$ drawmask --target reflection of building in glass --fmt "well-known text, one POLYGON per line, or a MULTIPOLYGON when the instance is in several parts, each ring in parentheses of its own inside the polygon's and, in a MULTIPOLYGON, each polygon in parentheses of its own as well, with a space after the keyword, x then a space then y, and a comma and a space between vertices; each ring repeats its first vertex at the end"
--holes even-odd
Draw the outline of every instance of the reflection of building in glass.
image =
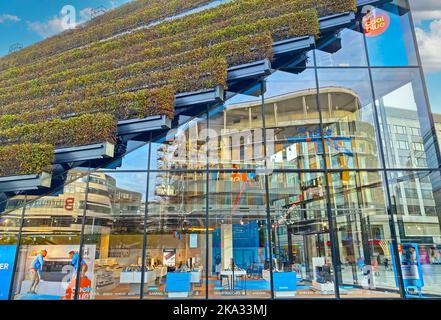
POLYGON ((372 13, 390 17, 390 25, 381 35, 363 34, 361 10, 349 27, 324 33, 313 48, 275 58, 271 73, 260 79, 227 87, 224 102, 212 106, 176 107, 172 131, 155 131, 130 140, 135 146, 119 159, 94 163, 90 171, 69 170, 65 186, 42 196, 36 193, 0 195, 7 200, 5 214, 0 217, 0 244, 20 249, 11 296, 15 299, 65 296, 63 267, 74 268, 68 252, 82 250, 93 299, 113 299, 124 298, 165 299, 179 296, 192 299, 217 298, 365 298, 432 297, 441 295, 441 243, 440 220, 441 178, 434 132, 441 138, 441 116, 435 115, 432 123, 417 60, 406 1, 383 4, 372 13), (38 289, 37 297, 29 295, 27 291, 35 277, 27 271, 42 249, 48 250, 48 266, 43 269, 45 279, 52 279, 38 289))

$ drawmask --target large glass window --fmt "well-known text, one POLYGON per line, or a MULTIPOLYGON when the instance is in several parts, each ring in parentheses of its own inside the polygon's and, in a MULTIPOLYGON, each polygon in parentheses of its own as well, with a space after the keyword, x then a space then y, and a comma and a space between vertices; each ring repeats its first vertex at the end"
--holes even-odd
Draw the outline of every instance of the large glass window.
POLYGON ((208 136, 206 115, 204 114, 197 117, 191 117, 183 115, 177 116, 175 120, 179 124, 151 142, 150 167, 151 170, 202 170, 206 168, 207 162, 207 146, 206 141, 208 136))
POLYGON ((268 167, 274 168, 323 169, 323 152, 320 127, 320 118, 317 105, 317 90, 315 73, 313 69, 300 69, 291 73, 279 71, 266 78, 265 111, 268 167))
POLYGON ((315 52, 317 62, 317 66, 329 67, 367 66, 366 50, 364 45, 363 32, 359 21, 357 21, 351 26, 343 29, 336 33, 331 33, 330 35, 326 36, 317 43, 317 49, 315 52))
MULTIPOLYGON (((14 278, 13 298, 21 300, 37 300, 41 299, 48 300, 71 300, 75 297, 78 269, 80 264, 78 260, 83 216, 85 205, 85 196, 87 184, 87 171, 77 170, 68 171, 65 185, 61 188, 55 190, 49 195, 44 197, 28 195, 28 203, 26 207, 18 256, 14 278)), ((85 247, 81 267, 81 272, 79 297, 83 299, 89 299, 91 295, 93 276, 93 265, 95 253, 95 247, 85 247)))
POLYGON ((270 208, 271 218, 273 254, 273 268, 274 294, 276 298, 324 298, 335 297, 335 289, 334 272, 330 242, 330 225, 328 219, 326 201, 326 187, 324 173, 274 173, 269 176, 270 208))
POLYGON ((361 171, 344 171, 330 174, 331 209, 333 218, 336 222, 337 240, 336 248, 339 247, 340 293, 341 298, 399 298, 399 292, 396 285, 392 263, 392 239, 390 229, 390 221, 387 209, 385 197, 386 192, 381 172, 373 171, 369 172, 361 171))
POLYGON ((87 201, 87 214, 84 229, 84 243, 83 254, 91 251, 95 253, 93 257, 93 271, 91 298, 96 299, 117 299, 140 298, 142 259, 142 251, 144 235, 144 226, 147 174, 140 172, 124 173, 92 172, 89 179, 87 201))
POLYGON ((373 106, 372 91, 367 70, 363 69, 319 69, 318 74, 320 97, 320 108, 322 114, 325 146, 328 156, 328 169, 378 168, 381 167, 378 154, 377 135, 373 106))
POLYGON ((147 239, 144 284, 144 291, 143 295, 145 299, 177 298, 200 299, 206 299, 206 256, 208 248, 206 237, 206 174, 194 172, 150 172, 149 183, 147 225, 147 239))
POLYGON ((262 99, 260 95, 260 85, 256 85, 253 91, 234 95, 235 96, 227 100, 223 106, 214 108, 209 114, 209 136, 210 140, 209 147, 209 165, 210 169, 252 169, 263 166, 264 162, 262 99))
POLYGON ((440 205, 441 177, 439 172, 421 171, 415 172, 409 171, 397 172, 389 172, 389 180, 392 196, 392 205, 395 215, 395 225, 398 241, 400 267, 394 266, 395 270, 401 267, 406 296, 411 298, 420 297, 432 297, 441 295, 441 236, 440 225, 441 209, 440 205))
POLYGON ((395 0, 391 3, 387 3, 377 8, 370 8, 367 5, 363 10, 364 15, 362 24, 365 32, 370 63, 371 66, 414 66, 418 65, 412 27, 410 20, 410 15, 407 1, 395 0))
POLYGON ((209 231, 208 290, 209 298, 215 299, 240 297, 245 298, 271 298, 270 272, 271 268, 270 254, 268 250, 268 229, 266 212, 265 177, 257 175, 253 170, 243 172, 225 172, 211 173, 209 180, 209 231))
POLYGON ((395 69, 373 69, 372 73, 376 102, 380 115, 381 128, 384 144, 386 160, 386 165, 390 168, 436 168, 439 166, 438 161, 436 139, 433 133, 434 130, 429 119, 427 104, 424 93, 420 70, 411 68, 401 69, 393 68, 395 69))

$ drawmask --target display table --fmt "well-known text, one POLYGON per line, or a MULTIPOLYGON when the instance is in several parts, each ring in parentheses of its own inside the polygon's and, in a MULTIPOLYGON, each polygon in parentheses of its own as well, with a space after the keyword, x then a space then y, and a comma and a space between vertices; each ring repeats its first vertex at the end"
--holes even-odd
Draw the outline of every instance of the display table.
MULTIPOLYGON (((231 270, 222 270, 220 273, 221 277, 228 277, 229 281, 228 280, 229 284, 228 289, 229 289, 234 291, 235 285, 235 277, 245 277, 246 279, 247 273, 245 270, 235 270, 234 272, 231 270)), ((223 285, 222 282, 221 285, 223 285)))
POLYGON ((312 289, 321 293, 322 294, 326 295, 327 294, 334 294, 334 284, 331 282, 323 283, 319 283, 315 281, 313 281, 312 284, 312 289))
POLYGON ((275 297, 293 297, 296 295, 297 285, 297 276, 296 272, 273 272, 273 281, 274 293, 275 297))
POLYGON ((173 272, 171 273, 167 273, 166 278, 166 287, 165 291, 167 292, 169 298, 184 298, 188 297, 191 290, 191 272, 173 272))
MULTIPOLYGON (((139 293, 141 284, 142 275, 141 271, 129 271, 127 272, 121 272, 120 275, 120 283, 123 284, 129 284, 130 286, 130 294, 134 294, 139 293)), ((157 278, 157 274, 156 270, 146 270, 144 273, 144 283, 146 286, 150 286, 155 285, 155 283, 157 278)))
POLYGON ((190 282, 193 284, 200 284, 201 282, 202 277, 202 272, 200 271, 191 271, 190 274, 190 282))
POLYGON ((165 266, 161 267, 159 267, 155 268, 157 278, 161 279, 162 277, 166 276, 167 272, 167 267, 165 266))

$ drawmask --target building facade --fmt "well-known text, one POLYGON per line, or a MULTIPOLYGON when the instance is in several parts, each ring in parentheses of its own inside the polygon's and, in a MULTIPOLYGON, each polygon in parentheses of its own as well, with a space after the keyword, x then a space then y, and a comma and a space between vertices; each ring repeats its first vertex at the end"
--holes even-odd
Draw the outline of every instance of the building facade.
POLYGON ((0 247, 7 262, 2 266, 12 270, 0 293, 0 299, 164 299, 180 297, 190 299, 227 299, 260 298, 264 299, 441 298, 441 191, 439 129, 435 121, 438 117, 429 105, 408 2, 399 0, 382 4, 360 13, 352 24, 316 42, 314 49, 284 58, 290 62, 236 94, 228 94, 225 103, 200 107, 196 112, 176 109, 173 129, 129 142, 127 150, 121 158, 99 165, 92 164, 70 170, 64 183, 46 195, 29 192, 6 199, 0 221, 0 247), (40 282, 36 286, 32 270, 34 261, 43 250, 47 252, 40 282), (383 22, 372 30, 368 17, 373 14, 383 22), (68 254, 73 251, 81 256, 80 269, 68 254))

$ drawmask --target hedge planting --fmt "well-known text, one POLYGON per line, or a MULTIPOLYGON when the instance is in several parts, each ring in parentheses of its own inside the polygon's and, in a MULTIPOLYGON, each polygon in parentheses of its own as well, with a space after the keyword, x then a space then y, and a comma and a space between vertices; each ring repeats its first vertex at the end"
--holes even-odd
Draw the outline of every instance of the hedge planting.
MULTIPOLYGON (((48 165, 52 160, 48 155, 56 148, 79 146, 106 141, 115 143, 117 131, 117 121, 159 115, 173 118, 175 94, 222 86, 227 87, 227 67, 265 59, 272 59, 272 42, 305 35, 319 36, 319 17, 337 13, 356 10, 356 0, 236 0, 196 13, 166 21, 106 39, 125 30, 151 23, 208 3, 213 0, 139 0, 107 13, 73 30, 68 31, 0 59, 0 153, 8 154, 10 160, 13 148, 36 154, 36 162, 48 165)), ((41 169, 29 159, 29 167, 19 161, 15 164, 6 164, 0 176, 13 173, 38 173, 41 169)), ((0 165, 8 160, 0 156, 0 165)))
MULTIPOLYGON (((308 10, 300 13, 289 14, 275 18, 258 20, 253 24, 246 24, 231 26, 220 30, 214 31, 211 35, 215 42, 217 41, 222 42, 231 41, 238 37, 263 33, 267 31, 271 32, 273 39, 277 40, 289 37, 311 33, 318 33, 318 25, 316 13, 312 10, 308 10)), ((16 87, 14 89, 0 95, 0 103, 4 105, 25 100, 42 98, 46 95, 56 95, 61 92, 65 93, 67 90, 71 90, 74 86, 82 83, 83 77, 70 79, 53 85, 45 86, 34 80, 16 87)), ((118 81, 122 78, 118 74, 118 70, 114 70, 99 75, 95 75, 95 82, 112 81, 118 81)), ((201 34, 187 43, 187 45, 193 45, 198 48, 201 47, 205 40, 207 39, 205 35, 201 34)), ((200 89, 198 87, 194 87, 188 86, 191 91, 200 89)), ((262 49, 268 52, 268 44, 262 49)), ((92 83, 88 82, 81 85, 88 86, 92 83)), ((94 75, 86 75, 90 80, 94 75)), ((142 79, 130 79, 136 82, 142 79)), ((235 50, 241 50, 241 46, 235 50)), ((174 49, 170 47, 170 52, 174 49)), ((134 75, 135 78, 140 75, 134 75)), ((221 55, 219 59, 223 59, 221 55)), ((146 72, 150 70, 142 70, 146 72)))
POLYGON ((34 174, 51 171, 51 165, 54 155, 54 149, 52 145, 44 144, 18 144, 14 145, 4 146, 0 147, 0 177, 7 176, 34 174))
MULTIPOLYGON (((6 96, 8 100, 1 100, 5 103, 13 101, 18 103, 21 99, 28 100, 44 97, 48 91, 53 95, 57 92, 65 92, 68 90, 76 90, 81 87, 89 86, 104 81, 118 81, 126 78, 139 76, 149 72, 162 71, 166 71, 178 66, 199 63, 205 59, 209 58, 226 57, 229 65, 239 64, 272 57, 272 40, 269 34, 263 33, 261 35, 243 36, 230 41, 226 41, 207 47, 199 47, 195 49, 174 55, 166 56, 156 59, 148 59, 150 55, 144 54, 145 61, 105 71, 95 70, 89 67, 90 73, 74 76, 71 73, 68 78, 64 73, 58 78, 51 77, 49 80, 40 79, 36 79, 8 88, 0 89, 0 99, 6 96), (26 92, 26 97, 19 93, 26 92)), ((166 49, 170 52, 173 52, 174 45, 173 44, 166 49)), ((0 113, 4 113, 4 110, 0 110, 0 113)), ((186 45, 181 42, 180 45, 186 45)))
MULTIPOLYGON (((136 32, 105 42, 96 44, 91 47, 72 50, 28 66, 24 69, 17 66, 0 75, 2 81, 6 76, 10 79, 26 75, 27 79, 33 79, 43 71, 50 73, 58 72, 52 68, 75 67, 69 64, 77 61, 76 67, 94 63, 83 61, 82 65, 79 60, 98 57, 116 50, 124 50, 125 54, 118 53, 110 57, 122 57, 133 52, 138 52, 142 47, 147 48, 152 46, 149 41, 166 38, 174 35, 178 39, 187 38, 192 35, 206 33, 206 26, 211 27, 215 30, 231 25, 243 23, 252 23, 259 19, 279 16, 289 12, 300 12, 308 8, 320 8, 316 1, 310 0, 249 0, 247 1, 235 1, 207 11, 162 24, 150 29, 136 32), (133 50, 127 50, 133 46, 133 50)), ((334 12, 338 12, 351 10, 355 5, 354 0, 339 0, 331 2, 334 12)), ((109 60, 109 56, 103 56, 102 60, 109 60)), ((164 46, 161 42, 158 46, 164 46)))
MULTIPOLYGON (((53 83, 65 80, 66 78, 119 68, 148 59, 154 60, 162 58, 185 51, 189 51, 203 47, 206 48, 218 43, 223 39, 215 38, 221 29, 226 31, 223 33, 228 33, 229 31, 241 26, 244 30, 241 35, 255 35, 253 29, 248 28, 248 34, 245 31, 247 26, 254 26, 256 23, 249 22, 244 19, 240 19, 234 23, 224 22, 220 25, 213 26, 209 25, 200 32, 195 34, 191 37, 174 36, 153 40, 149 42, 140 41, 140 44, 130 50, 126 46, 122 46, 117 50, 112 50, 108 53, 98 52, 94 52, 89 59, 80 59, 72 65, 67 61, 58 61, 52 74, 48 73, 51 69, 48 64, 39 67, 35 75, 29 70, 21 70, 19 73, 26 76, 30 81, 15 85, 14 90, 21 90, 30 86, 32 81, 38 81, 40 84, 53 83), (75 73, 75 69, 81 69, 79 73, 75 73), (65 70, 69 67, 68 71, 65 70)), ((316 14, 312 17, 310 12, 295 13, 299 22, 293 30, 297 31, 292 35, 316 34, 318 30, 313 20, 316 20, 316 14), (305 22, 305 25, 300 25, 301 20, 305 22)), ((5 93, 9 90, 11 82, 7 83, 3 82, 2 87, 5 93)), ((226 40, 233 40, 239 36, 231 32, 226 40)), ((232 54, 236 50, 244 51, 241 46, 237 48, 231 48, 232 54)), ((264 22, 268 20, 268 18, 261 20, 253 18, 252 21, 264 22)), ((161 60, 156 65, 162 65, 161 60)), ((278 30, 272 30, 274 34, 278 30)))
POLYGON ((115 143, 117 129, 116 122, 113 116, 101 113, 95 114, 87 114, 76 117, 63 120, 59 119, 32 124, 23 125, 0 131, 0 145, 32 144, 50 144, 57 148, 78 146, 104 142, 108 142, 115 143))
POLYGON ((141 25, 151 23, 170 16, 176 15, 204 4, 211 2, 211 0, 163 0, 153 4, 150 2, 148 7, 141 6, 133 12, 128 12, 126 16, 122 16, 118 19, 113 19, 110 14, 101 18, 99 23, 91 23, 80 26, 74 30, 68 30, 22 50, 9 56, 4 59, 0 60, 0 70, 10 66, 26 63, 36 59, 86 45, 95 42, 111 37, 116 34, 141 25))
POLYGON ((60 103, 55 107, 48 109, 41 109, 27 112, 17 115, 6 115, 0 116, 0 130, 3 130, 23 125, 36 123, 65 117, 67 115, 73 115, 78 116, 84 114, 90 114, 94 113, 105 112, 114 116, 119 120, 124 120, 132 118, 143 118, 154 115, 163 114, 173 119, 173 108, 175 97, 175 90, 170 86, 149 90, 142 90, 103 97, 94 98, 87 100, 78 100, 71 103, 60 103))

